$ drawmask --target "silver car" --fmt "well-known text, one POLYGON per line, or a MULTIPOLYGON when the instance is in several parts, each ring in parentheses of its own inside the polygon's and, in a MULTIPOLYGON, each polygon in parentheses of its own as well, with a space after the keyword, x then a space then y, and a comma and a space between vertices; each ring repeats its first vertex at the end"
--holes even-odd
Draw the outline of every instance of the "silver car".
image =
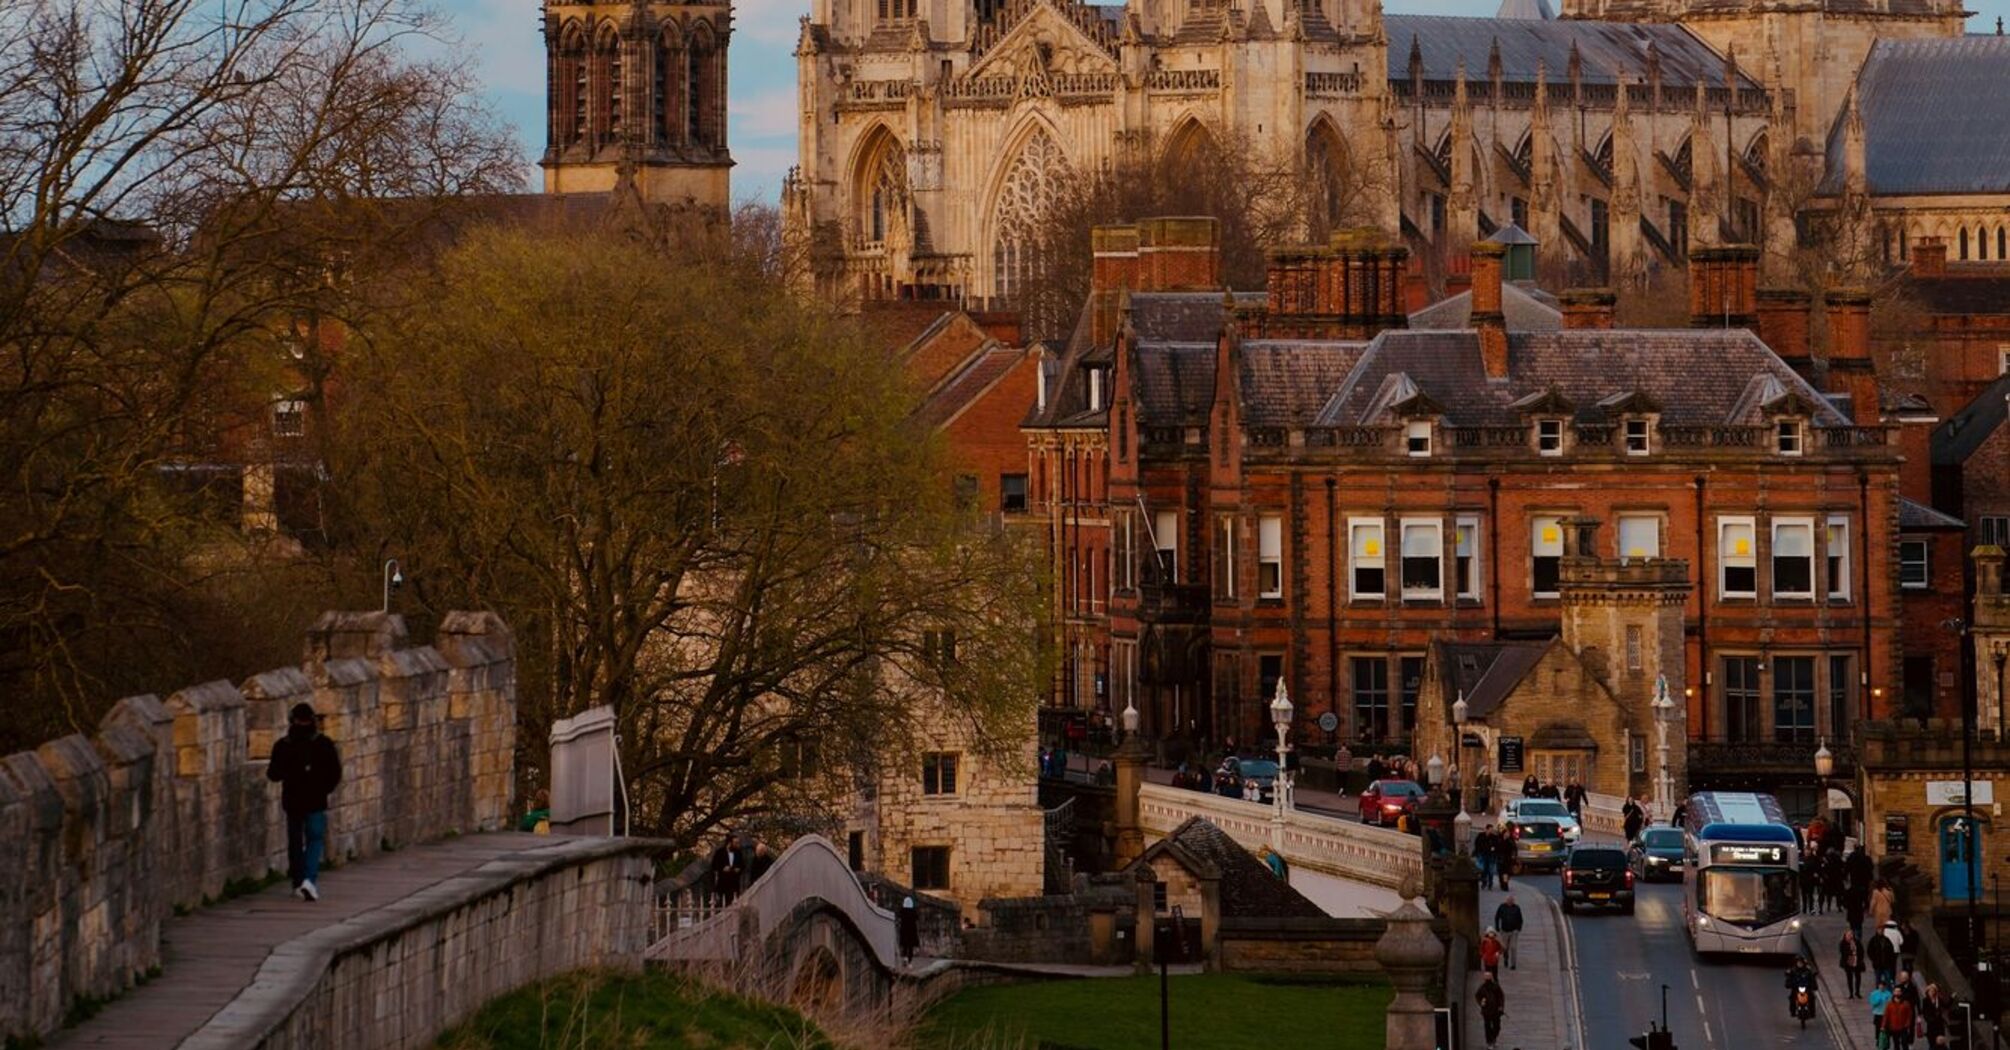
POLYGON ((1508 804, 1505 815, 1511 822, 1531 818, 1538 818, 1554 821, 1559 827, 1566 843, 1575 843, 1582 837, 1582 829, 1579 822, 1562 802, 1553 799, 1539 798, 1521 798, 1508 804))

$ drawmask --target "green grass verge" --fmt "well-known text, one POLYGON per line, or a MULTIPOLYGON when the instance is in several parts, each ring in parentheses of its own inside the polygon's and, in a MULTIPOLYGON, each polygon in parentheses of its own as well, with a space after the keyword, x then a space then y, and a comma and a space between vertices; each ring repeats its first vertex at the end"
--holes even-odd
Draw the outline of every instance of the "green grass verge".
MULTIPOLYGON (((1394 994, 1386 984, 1297 978, 1286 979, 1224 974, 1173 976, 1168 984, 1173 1047, 1212 1050, 1276 1050, 1281 1047, 1347 1046, 1350 1050, 1381 1050, 1384 1044, 1385 1011, 1394 994)), ((1156 1050, 1159 1046, 1159 979, 1155 976, 1053 981, 971 988, 942 1001, 928 1016, 924 1046, 1022 1045, 1031 1050, 1156 1050)))
POLYGON ((531 985, 491 1002, 467 1022, 443 1034, 435 1045, 442 1050, 583 1050, 605 1048, 635 1050, 834 1050, 834 1046, 812 1023, 793 1011, 728 995, 662 971, 639 973, 578 972, 531 985))

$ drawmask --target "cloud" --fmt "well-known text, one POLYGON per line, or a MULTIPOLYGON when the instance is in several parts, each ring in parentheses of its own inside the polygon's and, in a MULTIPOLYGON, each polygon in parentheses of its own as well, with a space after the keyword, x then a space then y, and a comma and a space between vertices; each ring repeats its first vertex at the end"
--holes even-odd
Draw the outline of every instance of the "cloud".
POLYGON ((781 183, 789 168, 797 163, 797 151, 792 142, 776 145, 734 146, 732 152, 735 164, 732 174, 732 190, 735 200, 757 200, 764 203, 774 203, 778 200, 781 183))
POLYGON ((788 136, 793 138, 798 131, 798 97, 796 89, 792 86, 777 87, 755 92, 744 92, 729 99, 728 104, 732 130, 740 134, 757 137, 788 136))
POLYGON ((799 19, 810 12, 808 0, 738 0, 734 5, 735 40, 748 39, 765 44, 780 44, 792 49, 799 36, 799 19))

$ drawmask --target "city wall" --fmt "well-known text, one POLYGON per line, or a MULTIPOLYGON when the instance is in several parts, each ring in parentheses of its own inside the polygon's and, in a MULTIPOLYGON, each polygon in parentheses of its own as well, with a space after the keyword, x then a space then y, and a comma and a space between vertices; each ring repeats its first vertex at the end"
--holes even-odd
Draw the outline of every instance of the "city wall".
POLYGON ((343 754, 345 780, 332 801, 328 855, 337 864, 446 834, 500 828, 507 818, 514 775, 515 679, 513 638, 492 613, 455 612, 444 618, 433 646, 409 647, 401 617, 379 613, 327 613, 309 630, 302 665, 257 674, 238 685, 221 681, 192 686, 161 699, 150 695, 121 699, 90 735, 71 735, 0 760, 0 939, 0 1037, 44 1035, 58 1028, 75 1002, 114 997, 160 964, 161 924, 176 911, 195 908, 285 869, 284 827, 278 804, 279 786, 266 780, 267 760, 294 703, 311 703, 343 754))

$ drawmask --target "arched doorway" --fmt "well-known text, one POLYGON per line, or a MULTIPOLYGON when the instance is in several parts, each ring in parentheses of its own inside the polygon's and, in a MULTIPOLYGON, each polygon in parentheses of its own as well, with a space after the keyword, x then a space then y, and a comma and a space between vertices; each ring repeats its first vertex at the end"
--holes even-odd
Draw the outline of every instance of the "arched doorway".
POLYGON ((803 958, 799 961, 790 991, 790 1003, 803 1012, 812 1016, 834 1016, 844 1003, 844 978, 842 969, 836 957, 828 947, 818 945, 809 949, 803 958))
POLYGON ((1943 899, 1949 901, 1967 901, 1976 895, 1982 867, 1979 852, 1986 829, 1980 819, 1971 820, 1966 814, 1956 813, 1944 817, 1940 820, 1938 839, 1940 862, 1940 882, 1943 899))

